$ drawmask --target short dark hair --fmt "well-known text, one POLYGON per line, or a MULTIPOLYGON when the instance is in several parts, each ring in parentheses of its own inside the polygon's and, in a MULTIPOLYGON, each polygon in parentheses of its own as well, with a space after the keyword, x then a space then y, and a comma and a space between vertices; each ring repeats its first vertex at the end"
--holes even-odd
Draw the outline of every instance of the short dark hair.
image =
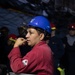
POLYGON ((6 26, 2 27, 1 27, 0 31, 2 32, 5 31, 9 32, 9 31, 8 27, 4 27, 6 26))
POLYGON ((46 31, 40 28, 36 27, 29 26, 31 27, 28 28, 33 28, 37 30, 39 34, 42 33, 45 35, 44 39, 42 40, 46 40, 45 41, 49 39, 50 39, 51 34, 50 34, 46 31))

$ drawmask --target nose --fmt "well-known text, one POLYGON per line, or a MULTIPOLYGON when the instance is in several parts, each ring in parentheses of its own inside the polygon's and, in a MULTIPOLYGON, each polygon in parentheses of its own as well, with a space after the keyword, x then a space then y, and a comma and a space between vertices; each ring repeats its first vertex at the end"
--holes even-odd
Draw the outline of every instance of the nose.
POLYGON ((26 36, 27 39, 29 37, 29 33, 27 33, 26 36))

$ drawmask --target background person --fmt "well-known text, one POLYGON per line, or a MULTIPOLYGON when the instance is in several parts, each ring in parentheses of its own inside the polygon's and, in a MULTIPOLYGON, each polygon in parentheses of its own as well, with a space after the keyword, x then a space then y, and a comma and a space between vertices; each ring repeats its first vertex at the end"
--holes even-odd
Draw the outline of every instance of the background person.
POLYGON ((14 34, 9 34, 8 37, 7 44, 5 45, 6 57, 7 58, 5 62, 6 62, 6 65, 9 72, 13 72, 12 71, 10 67, 9 58, 8 60, 8 55, 13 47, 14 44, 17 38, 18 37, 14 34))
POLYGON ((8 72, 7 63, 6 65, 7 61, 7 56, 6 52, 7 54, 6 48, 8 37, 9 31, 8 27, 3 26, 2 28, 1 26, 0 33, 0 75, 6 75, 8 72))
POLYGON ((5 27, 1 27, 0 32, 0 64, 6 64, 6 62, 5 62, 7 59, 5 47, 7 44, 8 37, 9 31, 9 29, 8 28, 4 26, 5 27))
POLYGON ((54 75, 59 75, 60 72, 56 69, 60 66, 60 61, 62 57, 64 54, 64 48, 62 40, 56 35, 56 31, 57 29, 54 23, 51 23, 51 36, 48 44, 50 47, 53 53, 54 57, 54 75))
POLYGON ((65 69, 65 71, 66 75, 73 75, 71 74, 75 75, 75 57, 74 59, 75 55, 75 23, 71 23, 73 24, 68 25, 68 33, 63 39, 64 46, 65 50, 65 53, 63 58, 64 62, 63 60, 64 64, 63 62, 65 69))

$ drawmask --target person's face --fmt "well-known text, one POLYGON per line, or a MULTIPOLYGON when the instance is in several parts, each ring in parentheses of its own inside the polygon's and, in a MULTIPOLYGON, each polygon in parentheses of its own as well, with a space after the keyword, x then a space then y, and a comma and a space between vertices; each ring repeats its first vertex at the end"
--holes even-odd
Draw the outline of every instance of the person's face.
POLYGON ((69 30, 69 35, 74 36, 75 36, 75 30, 69 30))
POLYGON ((3 36, 7 36, 8 35, 8 31, 4 29, 1 31, 1 32, 3 36))
POLYGON ((37 44, 44 38, 44 34, 42 33, 39 34, 37 30, 33 28, 28 28, 27 31, 27 35, 26 36, 28 45, 31 46, 33 46, 37 44))
POLYGON ((51 37, 55 36, 55 30, 52 30, 51 33, 51 37))

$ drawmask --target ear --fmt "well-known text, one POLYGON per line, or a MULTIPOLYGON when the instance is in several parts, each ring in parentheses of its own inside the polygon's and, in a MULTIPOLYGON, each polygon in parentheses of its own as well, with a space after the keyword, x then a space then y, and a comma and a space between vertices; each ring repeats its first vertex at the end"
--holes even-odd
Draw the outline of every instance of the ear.
POLYGON ((42 32, 40 35, 40 40, 43 40, 44 38, 44 34, 42 32))

